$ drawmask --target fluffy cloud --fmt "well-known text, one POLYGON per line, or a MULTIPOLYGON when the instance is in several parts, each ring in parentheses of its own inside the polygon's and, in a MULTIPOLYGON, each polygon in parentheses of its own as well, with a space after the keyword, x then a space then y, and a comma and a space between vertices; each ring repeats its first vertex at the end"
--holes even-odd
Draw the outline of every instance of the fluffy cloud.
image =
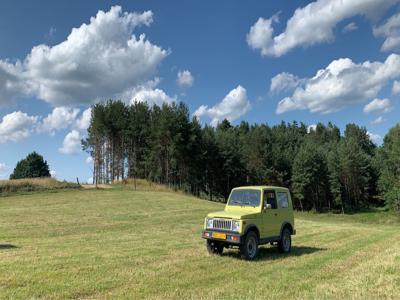
POLYGON ((56 171, 54 170, 50 170, 50 174, 52 178, 55 178, 56 176, 56 171))
POLYGON ((301 81, 298 77, 292 74, 285 72, 284 72, 274 76, 271 80, 270 91, 272 92, 276 92, 289 91, 294 89, 295 88, 299 85, 300 85, 301 81))
POLYGON ((93 164, 93 158, 90 156, 89 155, 86 159, 86 164, 90 164, 89 165, 93 164))
POLYGON ((400 48, 400 13, 394 15, 387 20, 381 25, 373 28, 373 32, 375 36, 386 38, 381 48, 382 51, 399 50, 400 48))
POLYGON ((260 50, 263 56, 274 56, 278 57, 299 46, 308 46, 326 42, 330 42, 334 40, 334 29, 339 22, 348 18, 358 15, 366 16, 369 18, 377 18, 399 0, 344 0, 340 1, 334 0, 319 0, 309 4, 305 7, 296 9, 293 15, 287 22, 285 30, 280 34, 274 36, 274 31, 273 24, 278 21, 277 14, 268 19, 259 18, 255 24, 251 27, 247 37, 247 43, 251 48, 260 50))
POLYGON ((204 105, 200 106, 194 113, 195 116, 199 117, 209 117, 211 120, 211 125, 215 126, 224 119, 231 121, 235 121, 249 111, 251 106, 249 101, 247 95, 246 89, 239 85, 235 89, 231 90, 224 98, 221 102, 210 108, 204 105))
POLYGON ((183 71, 179 71, 177 75, 177 82, 178 84, 181 88, 190 87, 192 86, 194 82, 194 78, 189 70, 185 70, 183 71))
POLYGON ((397 81, 397 80, 393 82, 392 90, 392 94, 396 95, 399 94, 400 94, 400 81, 397 81))
POLYGON ((83 138, 80 133, 76 130, 73 130, 67 134, 64 139, 63 144, 61 148, 59 148, 59 152, 63 154, 74 154, 79 152, 81 147, 81 139, 83 138))
POLYGON ((392 104, 390 100, 385 98, 386 99, 380 99, 376 98, 366 105, 365 106, 363 110, 365 113, 376 112, 380 112, 384 113, 389 112, 392 108, 392 104))
POLYGON ((96 100, 108 98, 145 82, 153 76, 159 63, 168 55, 167 51, 151 43, 142 34, 138 38, 132 33, 137 27, 143 25, 148 26, 152 23, 153 15, 151 11, 147 11, 140 14, 123 12, 120 6, 113 6, 108 12, 98 11, 97 15, 91 18, 89 23, 73 29, 65 41, 51 47, 43 44, 34 47, 22 63, 10 64, 0 60, 0 103, 7 101, 17 94, 29 93, 56 106, 90 103, 96 100))
POLYGON ((28 137, 32 131, 33 126, 37 125, 38 117, 34 116, 28 116, 27 114, 20 111, 18 111, 5 115, 0 123, 0 143, 4 143, 10 141, 16 142, 28 137))
POLYGON ((345 26, 344 27, 342 31, 345 33, 357 30, 358 28, 358 27, 355 22, 352 22, 350 23, 345 26))
POLYGON ((18 111, 5 115, 0 123, 0 143, 5 143, 10 141, 17 142, 30 136, 30 134, 34 132, 39 133, 49 132, 53 134, 58 130, 68 128, 74 129, 64 138, 64 146, 60 148, 62 153, 74 153, 66 149, 71 149, 74 147, 67 146, 72 144, 73 138, 77 136, 76 131, 79 135, 79 146, 80 144, 80 139, 84 137, 87 129, 90 125, 91 113, 91 108, 86 109, 79 118, 78 116, 80 110, 76 108, 57 107, 40 122, 40 116, 30 116, 25 113, 18 111))
POLYGON ((372 121, 371 122, 372 125, 377 125, 381 124, 386 120, 381 116, 379 116, 379 117, 372 121))
POLYGON ((379 134, 375 134, 370 132, 367 132, 367 134, 372 142, 376 144, 380 144, 382 142, 382 138, 379 134))
POLYGON ((54 131, 66 128, 74 123, 78 114, 80 110, 76 108, 57 107, 45 118, 44 118, 42 123, 39 127, 39 131, 48 132, 54 133, 54 131))
POLYGON ((83 112, 81 117, 77 119, 75 124, 75 128, 80 131, 86 131, 88 128, 90 124, 91 118, 91 108, 88 108, 83 112))
POLYGON ((86 135, 86 131, 90 124, 91 116, 91 108, 87 108, 82 114, 79 118, 75 119, 71 126, 74 129, 66 135, 63 141, 63 144, 61 148, 59 148, 59 152, 63 154, 75 154, 81 151, 81 141, 86 135))
POLYGON ((338 111, 347 105, 373 99, 382 88, 391 80, 400 76, 400 55, 392 54, 383 62, 374 62, 366 61, 358 65, 347 58, 338 59, 333 61, 324 69, 319 70, 314 77, 304 79, 302 85, 296 88, 292 95, 281 100, 278 105, 277 110, 278 114, 297 109, 307 109, 314 112, 328 113, 338 111))
POLYGON ((132 104, 136 102, 146 102, 150 105, 151 105, 155 104, 160 106, 164 103, 170 104, 173 102, 177 101, 177 100, 176 96, 172 97, 166 94, 162 89, 156 88, 152 88, 143 86, 132 90, 130 98, 131 99, 130 101, 132 104))
POLYGON ((20 96, 26 95, 29 91, 29 87, 27 83, 24 78, 22 70, 22 66, 20 62, 13 64, 6 61, 0 60, 0 105, 8 104, 12 102, 16 98, 20 96))

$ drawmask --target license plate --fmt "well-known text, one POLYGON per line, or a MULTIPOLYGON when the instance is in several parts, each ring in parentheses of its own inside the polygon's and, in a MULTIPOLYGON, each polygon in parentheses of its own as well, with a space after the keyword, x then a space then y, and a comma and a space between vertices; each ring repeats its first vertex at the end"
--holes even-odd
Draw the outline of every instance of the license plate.
POLYGON ((213 238, 222 239, 226 240, 224 239, 226 239, 226 235, 227 234, 223 233, 214 232, 213 234, 213 238))

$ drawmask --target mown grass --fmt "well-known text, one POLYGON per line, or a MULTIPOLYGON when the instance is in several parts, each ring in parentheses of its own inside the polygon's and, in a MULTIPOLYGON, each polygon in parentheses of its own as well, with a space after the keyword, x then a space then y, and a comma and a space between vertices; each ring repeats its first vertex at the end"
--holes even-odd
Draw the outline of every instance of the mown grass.
POLYGON ((24 178, 26 179, 4 180, 0 180, 0 196, 6 196, 18 193, 24 194, 25 193, 35 192, 50 191, 54 191, 70 189, 79 189, 81 185, 64 181, 58 181, 52 178, 24 178))
POLYGON ((398 224, 360 223, 356 215, 345 217, 330 215, 297 214, 296 223, 298 234, 294 237, 292 254, 280 255, 274 247, 262 246, 258 260, 252 262, 242 261, 234 250, 225 251, 222 257, 208 255, 200 235, 205 214, 210 211, 222 209, 224 205, 170 192, 135 191, 122 189, 114 189, 74 191, 11 196, 0 199, 0 298, 55 298, 98 298, 203 299, 209 298, 232 299, 242 298, 299 299, 355 299, 400 298, 400 232, 398 224))

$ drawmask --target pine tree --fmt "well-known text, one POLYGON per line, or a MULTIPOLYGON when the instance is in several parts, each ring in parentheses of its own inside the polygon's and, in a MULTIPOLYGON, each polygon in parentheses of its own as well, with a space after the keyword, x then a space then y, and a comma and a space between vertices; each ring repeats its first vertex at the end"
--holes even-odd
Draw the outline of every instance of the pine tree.
POLYGON ((390 129, 388 133, 385 137, 381 155, 383 160, 382 167, 381 175, 379 181, 379 187, 381 195, 384 199, 387 206, 393 209, 398 212, 400 212, 400 124, 397 124, 396 126, 390 129))

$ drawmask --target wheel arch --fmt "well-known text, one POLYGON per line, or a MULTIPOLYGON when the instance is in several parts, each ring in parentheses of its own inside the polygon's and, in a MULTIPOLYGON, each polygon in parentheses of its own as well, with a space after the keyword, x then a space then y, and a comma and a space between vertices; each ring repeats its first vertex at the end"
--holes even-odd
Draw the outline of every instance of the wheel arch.
POLYGON ((250 231, 254 231, 256 234, 259 241, 260 239, 260 232, 258 228, 255 224, 250 224, 248 225, 247 225, 244 232, 244 236, 248 234, 250 231))
POLYGON ((291 235, 293 235, 294 231, 292 224, 289 222, 285 221, 284 223, 283 221, 280 232, 280 236, 282 236, 283 230, 286 228, 288 228, 290 232, 291 235))

